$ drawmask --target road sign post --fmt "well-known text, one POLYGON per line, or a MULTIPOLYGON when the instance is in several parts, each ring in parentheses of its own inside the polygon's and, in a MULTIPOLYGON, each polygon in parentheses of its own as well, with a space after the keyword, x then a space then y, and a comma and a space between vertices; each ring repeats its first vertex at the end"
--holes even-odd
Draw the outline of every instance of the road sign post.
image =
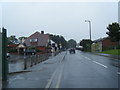
POLYGON ((6 30, 3 26, 2 31, 2 81, 6 81, 7 80, 8 68, 7 55, 6 57, 7 49, 7 39, 6 30))

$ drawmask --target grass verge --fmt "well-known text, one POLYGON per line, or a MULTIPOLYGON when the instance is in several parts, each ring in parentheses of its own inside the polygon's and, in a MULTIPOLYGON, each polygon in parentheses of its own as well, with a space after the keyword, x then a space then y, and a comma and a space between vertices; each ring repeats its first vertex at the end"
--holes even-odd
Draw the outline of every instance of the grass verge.
POLYGON ((109 54, 116 55, 120 55, 120 49, 112 49, 114 50, 109 50, 101 52, 99 53, 109 54))

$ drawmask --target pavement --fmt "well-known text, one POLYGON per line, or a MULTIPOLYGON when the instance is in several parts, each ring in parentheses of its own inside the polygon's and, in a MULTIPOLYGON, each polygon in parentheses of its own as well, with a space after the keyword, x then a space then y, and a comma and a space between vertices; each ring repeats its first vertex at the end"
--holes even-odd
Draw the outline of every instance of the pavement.
POLYGON ((49 80, 49 79, 56 68, 61 60, 63 59, 66 53, 67 52, 62 52, 57 55, 53 57, 51 57, 47 60, 40 63, 36 65, 35 65, 32 67, 25 70, 23 70, 19 72, 14 73, 10 73, 8 76, 8 81, 3 84, 3 88, 43 88, 47 85, 46 84, 49 80))

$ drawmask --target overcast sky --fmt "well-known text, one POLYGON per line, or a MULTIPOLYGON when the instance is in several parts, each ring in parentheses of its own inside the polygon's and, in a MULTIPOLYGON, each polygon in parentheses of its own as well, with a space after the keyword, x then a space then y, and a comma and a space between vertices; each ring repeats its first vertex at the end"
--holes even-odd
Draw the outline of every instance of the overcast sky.
POLYGON ((2 3, 2 26, 3 26, 8 29, 8 36, 12 35, 16 35, 17 37, 22 36, 28 36, 34 33, 34 32, 44 30, 46 34, 47 33, 58 34, 58 35, 62 35, 64 36, 66 40, 73 39, 74 39, 78 42, 83 39, 89 39, 89 24, 84 20, 90 20, 92 24, 92 40, 98 39, 103 37, 107 36, 106 33, 107 30, 106 27, 113 22, 118 22, 118 3, 116 2, 38 2, 34 3, 28 2, 13 2, 9 3, 2 3))

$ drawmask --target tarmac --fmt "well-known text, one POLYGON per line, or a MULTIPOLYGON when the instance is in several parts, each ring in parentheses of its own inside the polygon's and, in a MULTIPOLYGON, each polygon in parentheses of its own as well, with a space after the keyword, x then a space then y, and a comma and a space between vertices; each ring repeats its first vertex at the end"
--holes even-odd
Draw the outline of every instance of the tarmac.
MULTIPOLYGON (((61 61, 62 57, 63 58, 65 54, 65 52, 63 52, 54 57, 50 58, 50 60, 48 60, 39 64, 38 64, 33 67, 26 70, 25 70, 18 72, 9 74, 9 79, 7 80, 11 82, 7 83, 7 84, 11 84, 12 85, 7 85, 6 87, 6 82, 4 87, 4 85, 2 86, 3 82, 2 84, 2 79, 0 79, 0 90, 2 87, 6 88, 7 87, 8 88, 12 88, 10 87, 15 88, 17 87, 20 88, 19 84, 18 86, 16 85, 14 86, 11 81, 13 81, 20 84, 17 80, 21 80, 20 79, 24 80, 25 83, 26 82, 30 82, 32 86, 32 84, 33 84, 35 80, 32 80, 31 79, 32 75, 34 75, 35 75, 36 79, 35 77, 35 79, 39 81, 40 80, 41 81, 41 79, 39 78, 40 76, 37 75, 42 75, 44 74, 39 73, 40 70, 45 69, 47 68, 44 68, 45 63, 46 64, 49 64, 48 68, 52 68, 48 70, 51 70, 49 71, 42 72, 45 74, 50 74, 47 76, 50 76, 53 72, 57 64, 58 63, 56 63, 53 65, 52 62, 54 61, 55 62, 55 60, 57 60, 57 61, 56 62, 57 62, 61 61), (23 78, 20 78, 20 76, 23 77, 22 76, 26 78, 26 75, 27 75, 27 78, 30 79, 29 81, 28 79, 28 81, 23 78), (35 73, 35 71, 36 73, 37 71, 36 76, 35 73), (58 60, 57 59, 59 58, 60 60, 58 60), (27 74, 28 72, 30 74, 27 74), (37 76, 38 76, 38 77, 36 77, 37 76)), ((118 60, 120 60, 120 55, 114 55, 106 54, 96 53, 92 53, 98 55, 112 58, 118 60)), ((46 79, 46 80, 42 80, 43 81, 44 81, 43 83, 43 87, 44 85, 47 81, 49 77, 45 77, 46 79)), ((22 88, 26 88, 27 86, 27 84, 24 86, 24 84, 22 81, 21 85, 23 85, 24 87, 22 88)), ((29 84, 28 86, 30 87, 29 84)))

